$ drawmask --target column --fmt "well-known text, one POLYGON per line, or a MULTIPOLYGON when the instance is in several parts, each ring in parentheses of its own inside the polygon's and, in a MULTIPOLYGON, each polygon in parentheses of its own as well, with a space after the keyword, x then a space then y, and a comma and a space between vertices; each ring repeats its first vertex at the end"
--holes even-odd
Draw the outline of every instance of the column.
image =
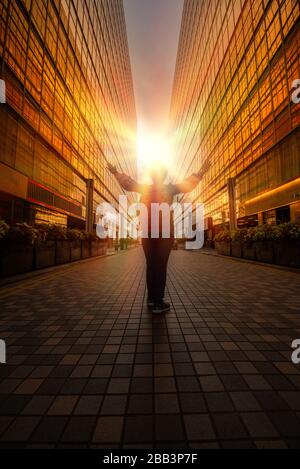
POLYGON ((228 190, 229 210, 230 226, 230 230, 234 231, 237 227, 237 223, 236 204, 236 186, 235 179, 231 177, 228 181, 228 190))
POLYGON ((87 201, 86 212, 86 231, 89 233, 93 233, 94 227, 94 216, 93 209, 94 189, 94 180, 92 179, 88 179, 86 185, 87 189, 86 194, 87 201))

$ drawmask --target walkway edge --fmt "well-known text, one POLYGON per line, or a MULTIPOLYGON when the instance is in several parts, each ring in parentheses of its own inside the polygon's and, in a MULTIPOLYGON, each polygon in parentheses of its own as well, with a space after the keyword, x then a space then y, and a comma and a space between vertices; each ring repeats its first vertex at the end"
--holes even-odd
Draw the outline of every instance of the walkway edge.
POLYGON ((117 253, 107 254, 101 256, 93 257, 69 263, 38 270, 5 278, 0 279, 0 288, 8 286, 23 281, 34 279, 38 277, 41 277, 50 273, 70 270, 74 267, 83 264, 83 265, 88 263, 97 261, 98 260, 116 256, 121 255, 129 251, 122 251, 117 253))
POLYGON ((289 272, 300 274, 300 269, 272 264, 263 263, 261 262, 244 259, 221 255, 220 254, 201 251, 198 251, 199 254, 214 257, 223 259, 234 262, 238 262, 253 265, 264 267, 271 269, 279 270, 289 272))

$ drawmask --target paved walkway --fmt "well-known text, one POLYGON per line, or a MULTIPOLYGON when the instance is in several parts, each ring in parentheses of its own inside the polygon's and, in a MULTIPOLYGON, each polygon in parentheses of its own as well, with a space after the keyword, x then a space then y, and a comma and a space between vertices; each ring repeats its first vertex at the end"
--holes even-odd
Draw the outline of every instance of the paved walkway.
POLYGON ((173 304, 172 312, 164 317, 152 317, 144 306, 145 292, 143 252, 139 249, 113 257, 101 259, 14 285, 0 290, 0 338, 7 341, 8 364, 0 366, 0 447, 17 447, 174 448, 300 447, 300 368, 291 363, 291 342, 300 337, 300 278, 298 274, 202 255, 198 253, 174 252, 171 259, 168 292, 173 304))

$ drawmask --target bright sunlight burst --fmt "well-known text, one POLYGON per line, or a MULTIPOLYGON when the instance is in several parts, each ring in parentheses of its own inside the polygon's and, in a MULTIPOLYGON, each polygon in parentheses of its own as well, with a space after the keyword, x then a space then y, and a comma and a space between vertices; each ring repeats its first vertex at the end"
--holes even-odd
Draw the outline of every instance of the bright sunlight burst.
POLYGON ((162 164, 170 170, 172 166, 172 143, 170 139, 159 134, 153 135, 143 132, 139 132, 138 137, 138 161, 140 170, 145 174, 149 173, 150 169, 157 164, 162 164))

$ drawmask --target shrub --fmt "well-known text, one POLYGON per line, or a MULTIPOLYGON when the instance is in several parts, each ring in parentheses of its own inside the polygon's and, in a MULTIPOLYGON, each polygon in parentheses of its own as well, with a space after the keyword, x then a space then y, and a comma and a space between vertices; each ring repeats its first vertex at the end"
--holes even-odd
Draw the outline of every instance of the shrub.
POLYGON ((40 225, 39 230, 41 234, 41 238, 44 240, 55 241, 55 240, 62 241, 60 240, 79 241, 83 241, 93 239, 97 235, 92 235, 82 230, 74 228, 68 229, 62 226, 56 225, 40 225))
POLYGON ((286 240, 299 241, 300 239, 300 223, 298 220, 297 222, 291 223, 287 223, 279 225, 275 227, 274 228, 274 238, 272 239, 279 240, 286 240))
POLYGON ((97 235, 96 233, 91 233, 87 234, 88 241, 89 240, 93 242, 94 241, 99 241, 100 239, 97 235))
POLYGON ((0 240, 2 240, 6 238, 9 232, 10 228, 9 226, 4 220, 0 219, 0 240))
POLYGON ((39 230, 31 226, 26 223, 19 223, 12 227, 11 227, 7 235, 8 242, 17 244, 32 245, 34 244, 34 242, 40 239, 40 234, 39 230))
POLYGON ((290 230, 290 238, 293 240, 300 241, 300 220, 294 224, 293 225, 290 230))
POLYGON ((250 242, 258 242, 274 240, 275 238, 275 227, 271 225, 262 225, 257 227, 249 229, 246 237, 249 243, 250 242))
POLYGON ((87 239, 87 233, 78 229, 68 229, 67 232, 67 239, 71 241, 83 241, 87 239))
POLYGON ((255 232, 256 228, 249 228, 247 231, 246 236, 245 234, 244 242, 248 244, 252 244, 253 243, 256 231, 255 232))
POLYGON ((35 243, 41 243, 49 241, 66 241, 64 240, 73 241, 100 241, 96 233, 91 234, 79 229, 68 229, 60 225, 42 224, 36 227, 31 226, 26 223, 19 223, 11 227, 8 226, 4 220, 0 219, 0 241, 13 245, 15 244, 32 245, 35 243))
POLYGON ((276 226, 272 225, 263 225, 252 228, 238 230, 232 233, 228 230, 224 230, 217 234, 215 238, 215 242, 230 242, 231 240, 234 242, 245 242, 249 244, 256 242, 280 240, 300 241, 300 221, 287 223, 276 226))
POLYGON ((215 241, 218 242, 230 242, 232 239, 231 232, 228 230, 224 230, 220 232, 215 236, 215 241))
POLYGON ((232 233, 232 241, 237 242, 242 242, 244 241, 248 231, 247 229, 240 229, 242 230, 237 230, 232 233))
POLYGON ((66 240, 67 238, 67 231, 65 227, 58 225, 50 225, 45 224, 37 226, 40 233, 40 240, 43 241, 47 241, 66 240))

